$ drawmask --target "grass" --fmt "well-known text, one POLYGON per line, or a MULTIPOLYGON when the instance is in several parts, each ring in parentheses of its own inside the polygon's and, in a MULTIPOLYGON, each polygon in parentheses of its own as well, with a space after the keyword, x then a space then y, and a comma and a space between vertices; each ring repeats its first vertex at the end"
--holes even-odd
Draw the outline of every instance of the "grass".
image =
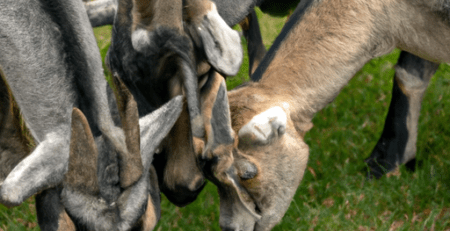
MULTIPOLYGON (((314 117, 314 128, 304 137, 310 148, 310 157, 305 176, 284 218, 273 230, 450 230, 450 126, 448 118, 450 114, 450 65, 442 64, 431 82, 423 101, 417 145, 417 162, 421 163, 415 172, 409 172, 403 166, 396 172, 379 180, 367 181, 362 170, 365 166, 364 159, 369 156, 381 133, 391 98, 392 84, 395 64, 400 52, 396 50, 390 54, 370 61, 354 77, 335 100, 314 117)), ((176 208, 162 195, 162 216, 155 230, 219 230, 219 202, 215 186, 209 183, 195 202, 183 208, 176 208)), ((37 230, 33 199, 20 206, 9 210, 0 205, 0 230, 37 230)), ((269 47, 285 22, 286 18, 273 18, 258 11, 265 45, 269 47)), ((94 29, 103 59, 109 46, 111 26, 94 29)), ((238 75, 227 79, 229 89, 248 79, 248 62, 246 58, 238 75)))

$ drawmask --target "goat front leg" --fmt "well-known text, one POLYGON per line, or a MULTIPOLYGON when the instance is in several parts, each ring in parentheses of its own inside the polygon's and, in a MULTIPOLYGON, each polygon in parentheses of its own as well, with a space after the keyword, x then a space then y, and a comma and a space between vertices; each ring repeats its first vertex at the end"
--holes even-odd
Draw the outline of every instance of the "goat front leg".
POLYGON ((249 61, 249 76, 251 76, 259 65, 266 53, 267 52, 262 39, 259 25, 257 16, 255 10, 252 10, 247 16, 244 20, 239 23, 243 31, 244 37, 246 38, 247 42, 249 61))
POLYGON ((392 98, 385 124, 383 132, 370 157, 365 160, 370 170, 369 175, 378 178, 387 173, 395 169, 398 165, 406 163, 415 158, 418 123, 420 112, 422 99, 431 78, 436 71, 439 65, 420 58, 404 51, 402 51, 396 67, 396 73, 394 79, 392 98))

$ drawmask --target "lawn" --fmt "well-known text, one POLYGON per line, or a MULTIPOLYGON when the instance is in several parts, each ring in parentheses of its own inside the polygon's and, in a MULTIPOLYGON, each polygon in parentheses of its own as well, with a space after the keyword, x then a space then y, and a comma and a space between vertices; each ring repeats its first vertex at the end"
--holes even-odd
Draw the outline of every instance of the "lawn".
MULTIPOLYGON (((288 211, 281 222, 273 230, 450 230, 450 125, 448 117, 450 113, 450 66, 442 64, 431 82, 423 101, 418 133, 416 171, 412 173, 402 166, 395 172, 378 180, 366 181, 364 170, 364 159, 369 156, 382 131, 385 117, 390 103, 395 63, 400 53, 397 49, 390 54, 370 61, 355 76, 334 101, 315 116, 314 127, 305 137, 306 142, 310 147, 310 156, 307 170, 288 211)), ((176 208, 162 195, 162 216, 155 230, 219 230, 219 203, 215 186, 209 183, 195 202, 183 208, 176 208)), ((0 205, 0 230, 37 230, 33 198, 20 206, 10 210, 0 205)), ((258 11, 264 42, 267 48, 271 45, 286 19, 270 17, 258 11)), ((110 26, 94 29, 102 57, 105 57, 110 41, 110 26)), ((244 62, 238 75, 227 79, 228 89, 233 88, 248 79, 248 58, 244 57, 244 62)))

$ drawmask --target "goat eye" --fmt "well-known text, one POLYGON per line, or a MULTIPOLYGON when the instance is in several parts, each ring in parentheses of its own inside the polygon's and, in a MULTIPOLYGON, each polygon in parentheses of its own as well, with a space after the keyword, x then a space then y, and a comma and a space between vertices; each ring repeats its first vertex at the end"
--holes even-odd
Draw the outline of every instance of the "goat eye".
POLYGON ((238 167, 239 171, 239 175, 242 180, 246 180, 254 178, 257 175, 258 171, 258 170, 254 164, 250 162, 244 161, 246 162, 240 162, 238 167))
POLYGON ((243 173, 240 177, 241 179, 246 180, 254 178, 256 176, 257 172, 247 171, 243 173))

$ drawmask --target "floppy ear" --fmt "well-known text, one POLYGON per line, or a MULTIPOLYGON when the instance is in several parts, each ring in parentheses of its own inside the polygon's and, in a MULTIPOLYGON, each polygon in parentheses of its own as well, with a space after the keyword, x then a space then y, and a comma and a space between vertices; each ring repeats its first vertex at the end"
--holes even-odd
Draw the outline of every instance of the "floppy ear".
MULTIPOLYGON (((220 198, 221 210, 223 206, 230 208, 233 210, 237 209, 246 211, 249 215, 253 217, 254 219, 258 220, 262 217, 255 213, 251 206, 253 206, 251 202, 253 200, 248 193, 241 185, 239 182, 238 170, 233 164, 237 161, 232 157, 225 156, 225 158, 218 158, 212 161, 207 162, 206 168, 204 168, 204 172, 207 177, 214 182, 214 183, 218 188, 220 198), (236 203, 241 206, 235 206, 236 203)), ((215 150, 218 151, 227 151, 221 147, 215 150)))
MULTIPOLYGON (((148 178, 148 170, 130 187, 125 188, 115 200, 111 201, 101 195, 100 190, 98 174, 98 152, 91 132, 87 121, 82 112, 75 108, 72 115, 72 134, 70 148, 69 169, 65 176, 63 184, 64 187, 61 194, 61 200, 66 210, 82 224, 88 229, 97 230, 115 230, 118 226, 120 230, 128 230, 141 216, 147 203, 149 179, 148 178)), ((140 158, 139 146, 137 150, 140 158)), ((119 185, 114 185, 117 190, 119 185)), ((122 121, 124 125, 128 122, 122 121)), ((104 180, 107 178, 99 178, 104 180)))
POLYGON ((220 146, 224 146, 233 145, 235 140, 235 134, 231 126, 231 120, 226 87, 224 78, 217 73, 213 71, 210 74, 208 81, 203 88, 201 93, 202 95, 201 99, 202 105, 202 113, 205 126, 206 138, 206 145, 202 158, 211 159, 213 151, 220 146))
POLYGON ((99 193, 99 187, 97 175, 97 166, 98 152, 87 120, 83 113, 78 109, 74 107, 72 114, 72 126, 70 146, 69 166, 67 172, 64 177, 64 187, 69 186, 74 190, 83 192, 92 195, 99 193))
POLYGON ((227 171, 225 172, 226 176, 226 179, 221 183, 224 183, 233 190, 236 194, 237 198, 236 198, 243 207, 245 210, 257 220, 258 220, 262 217, 261 216, 255 213, 253 208, 252 210, 247 202, 247 201, 251 201, 251 199, 249 195, 244 188, 240 185, 238 176, 235 168, 233 167, 227 171))
POLYGON ((241 40, 237 31, 235 31, 229 27, 219 14, 215 4, 208 0, 188 0, 187 3, 189 4, 186 10, 193 10, 196 5, 210 4, 210 9, 208 10, 199 24, 195 25, 195 28, 200 36, 203 48, 205 52, 208 62, 220 73, 227 76, 236 75, 239 69, 243 59, 243 53, 241 44, 241 40))
POLYGON ((157 110, 148 115, 147 115, 139 120, 139 124, 141 128, 141 145, 142 161, 146 172, 150 167, 155 150, 166 136, 169 132, 177 120, 182 110, 183 104, 183 98, 181 95, 172 99, 157 110))
POLYGON ((144 214, 140 219, 139 224, 141 231, 148 231, 153 230, 157 223, 160 218, 161 213, 160 204, 161 200, 160 195, 160 190, 158 185, 158 181, 155 168, 152 165, 149 171, 149 183, 150 181, 149 190, 149 195, 146 210, 144 214))
POLYGON ((139 179, 143 172, 143 168, 140 151, 140 137, 139 118, 137 104, 132 95, 123 83, 118 78, 112 77, 116 88, 116 97, 123 130, 125 135, 125 139, 127 147, 127 152, 125 153, 119 152, 120 180, 121 187, 124 188, 128 187, 139 179))
POLYGON ((194 137, 203 138, 204 136, 204 126, 201 115, 199 99, 198 94, 198 82, 197 77, 191 65, 187 61, 183 59, 179 59, 181 67, 183 74, 183 80, 187 102, 190 120, 192 134, 194 137))

